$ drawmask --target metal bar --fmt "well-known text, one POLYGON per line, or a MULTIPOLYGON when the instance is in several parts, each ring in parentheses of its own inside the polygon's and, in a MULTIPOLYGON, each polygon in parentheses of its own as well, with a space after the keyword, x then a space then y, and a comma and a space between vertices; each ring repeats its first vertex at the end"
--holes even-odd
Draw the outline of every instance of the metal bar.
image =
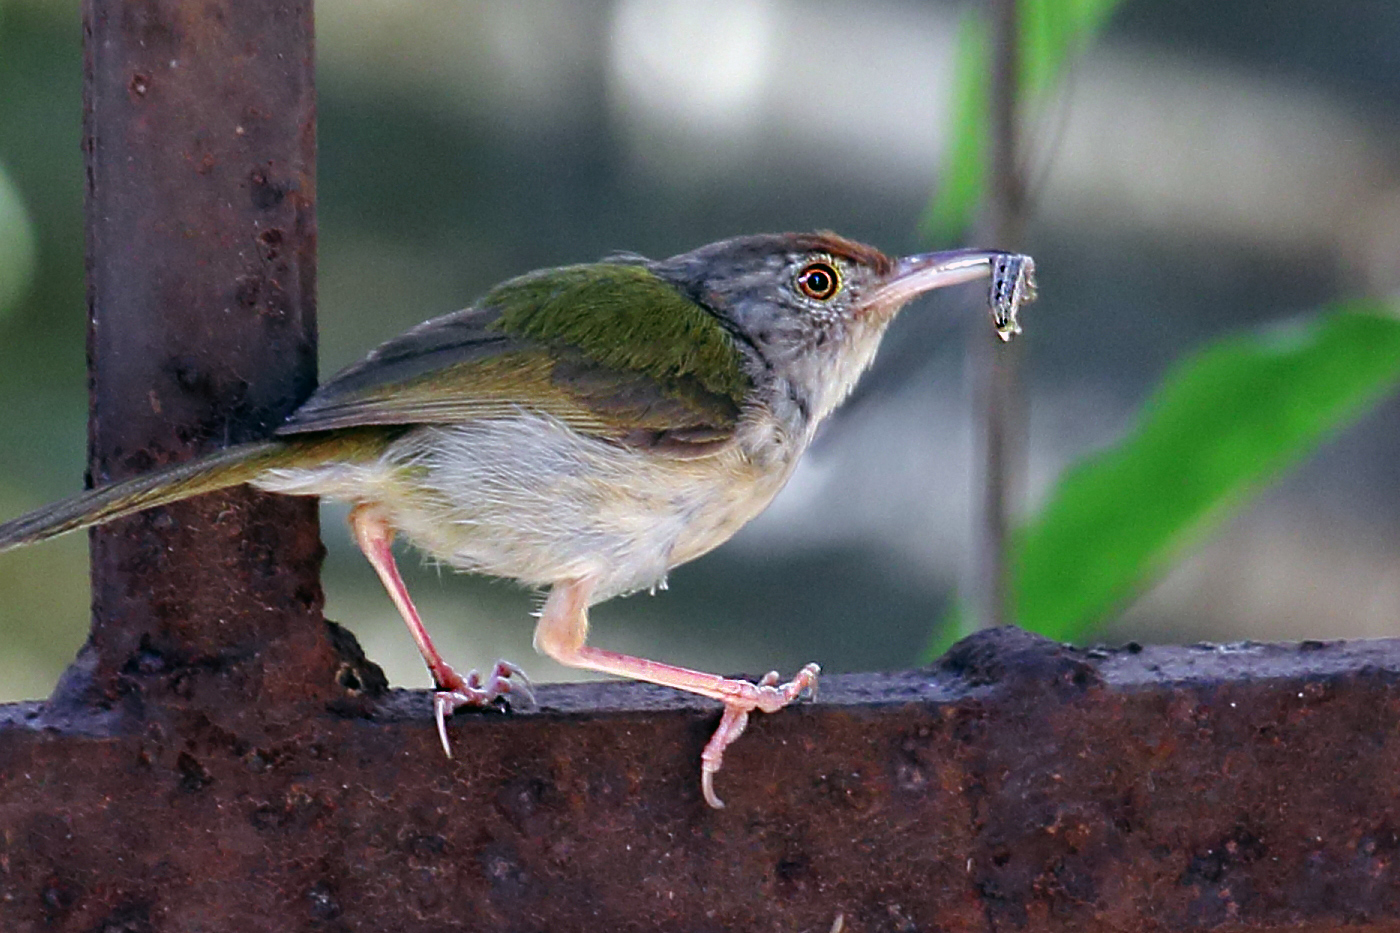
MULTIPOLYGON (((239 441, 265 436, 315 386, 315 110, 311 0, 84 0, 90 404, 90 483, 102 484, 239 441)), ((318 696, 330 686, 336 662, 320 617, 319 544, 315 502, 260 495, 245 488, 141 514, 92 533, 93 630, 84 655, 59 688, 68 699, 98 701, 130 711, 143 703, 181 701, 200 688, 229 692, 243 699, 318 696)))
POLYGON ((276 733, 238 731, 189 716, 174 729, 115 734, 33 704, 0 711, 0 929, 13 930, 403 931, 800 930, 877 930, 1393 930, 1400 927, 1400 642, 1077 651, 1009 628, 981 632, 955 647, 937 670, 827 678, 820 703, 757 716, 717 777, 728 808, 714 812, 699 797, 697 757, 719 714, 716 705, 636 684, 541 687, 543 712, 460 714, 449 723, 458 759, 441 756, 425 693, 402 693, 284 720, 276 733))

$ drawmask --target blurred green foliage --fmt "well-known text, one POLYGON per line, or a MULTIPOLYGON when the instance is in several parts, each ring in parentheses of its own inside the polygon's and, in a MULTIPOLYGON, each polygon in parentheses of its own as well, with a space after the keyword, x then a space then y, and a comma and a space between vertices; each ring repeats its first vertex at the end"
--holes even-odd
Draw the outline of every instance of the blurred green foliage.
MULTIPOLYGON (((1172 369, 1142 407, 1137 426, 1112 447, 1086 457, 1063 473, 1044 506, 1015 532, 1011 546, 1013 616, 1021 626, 1058 640, 1077 641, 1089 636, 1169 568, 1172 562, 1281 474, 1400 385, 1400 305, 1378 301, 1353 301, 1325 309, 1309 320, 1222 339, 1186 357, 1172 369)), ((969 631, 970 617, 956 604, 934 633, 924 657, 929 661, 969 631)))
POLYGON ((1356 418, 1400 381, 1400 307, 1376 302, 1353 302, 1325 310, 1310 322, 1224 339, 1188 357, 1170 372, 1143 407, 1136 428, 1112 448, 1089 457, 1064 473, 1045 507, 1015 535, 1013 546, 1013 596, 1016 618, 1027 627, 1056 639, 1071 640, 1091 632, 1194 542, 1278 474, 1356 418))
MULTIPOLYGON (((922 236, 930 245, 949 245, 958 241, 970 226, 981 201, 989 162, 991 47, 987 22, 979 10, 972 10, 961 21, 955 47, 953 90, 947 151, 940 174, 939 185, 920 223, 922 236)), ((1057 85, 1067 67, 1093 40, 1123 0, 1022 0, 1019 10, 1021 16, 1019 88, 1024 101, 1038 102, 1057 85)))
POLYGON ((15 306, 28 292, 33 280, 36 264, 35 240, 32 225, 19 193, 2 164, 0 164, 0 317, 15 306))
MULTIPOLYGON (((1112 448, 1090 456, 1064 472, 1044 508, 1013 534, 1010 591, 1014 619, 1025 627, 1060 640, 1081 640, 1163 573, 1182 552, 1281 473, 1400 384, 1400 308, 1379 302, 1354 302, 1323 310, 1308 323, 1220 340, 1180 361, 1141 409, 1138 426, 1112 448)), ((956 242, 970 226, 982 199, 989 156, 989 92, 992 63, 987 21, 971 14, 962 21, 957 45, 951 132, 939 191, 931 200, 921 225, 924 238, 936 243, 956 242)), ((1042 101, 1073 60, 1099 31, 1120 0, 1023 0, 1020 89, 1026 101, 1042 101)), ((930 659, 968 631, 969 617, 957 604, 935 633, 926 655, 930 659)))

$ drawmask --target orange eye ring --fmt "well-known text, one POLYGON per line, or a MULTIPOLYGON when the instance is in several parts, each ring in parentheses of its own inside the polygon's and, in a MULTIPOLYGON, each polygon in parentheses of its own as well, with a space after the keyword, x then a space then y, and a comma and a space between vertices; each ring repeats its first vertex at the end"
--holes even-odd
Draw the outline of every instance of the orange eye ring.
POLYGON ((841 289, 841 277, 836 268, 829 262, 819 260, 806 263, 796 277, 795 282, 798 289, 804 296, 819 301, 828 301, 841 289))

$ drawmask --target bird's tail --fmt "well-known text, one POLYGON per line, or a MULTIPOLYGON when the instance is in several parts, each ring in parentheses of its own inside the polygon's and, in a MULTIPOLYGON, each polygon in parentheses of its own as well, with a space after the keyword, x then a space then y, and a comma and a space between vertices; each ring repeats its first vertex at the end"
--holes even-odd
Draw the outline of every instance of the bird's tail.
POLYGON ((48 539, 65 533, 114 520, 142 510, 247 482, 269 469, 301 465, 318 461, 319 446, 299 440, 286 441, 272 440, 254 442, 217 451, 196 460, 174 465, 80 494, 47 506, 0 525, 0 552, 48 539))

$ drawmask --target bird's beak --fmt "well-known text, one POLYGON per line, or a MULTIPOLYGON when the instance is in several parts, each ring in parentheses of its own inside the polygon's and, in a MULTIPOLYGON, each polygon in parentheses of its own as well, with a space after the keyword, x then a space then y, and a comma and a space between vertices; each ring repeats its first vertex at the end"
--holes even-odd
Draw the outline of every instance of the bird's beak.
POLYGON ((1007 252, 965 249, 920 254, 899 259, 889 276, 865 299, 866 313, 890 317, 911 299, 931 290, 964 283, 991 276, 992 280, 989 300, 999 331, 1006 337, 1019 330, 1014 315, 1019 305, 1035 299, 1034 263, 1029 257, 1007 252))

